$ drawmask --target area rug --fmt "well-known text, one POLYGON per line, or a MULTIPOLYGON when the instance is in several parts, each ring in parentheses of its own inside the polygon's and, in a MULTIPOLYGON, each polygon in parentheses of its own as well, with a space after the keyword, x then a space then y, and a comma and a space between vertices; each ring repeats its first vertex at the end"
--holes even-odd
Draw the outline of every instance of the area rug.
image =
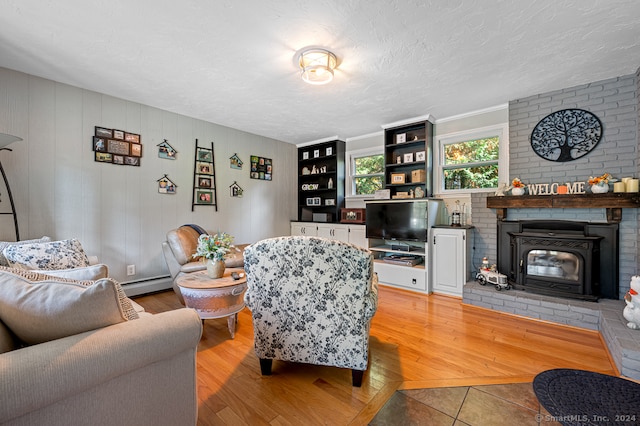
POLYGON ((588 371, 568 369, 553 369, 538 374, 533 380, 533 389, 540 403, 551 415, 554 420, 564 425, 633 425, 640 424, 640 384, 617 377, 588 371))

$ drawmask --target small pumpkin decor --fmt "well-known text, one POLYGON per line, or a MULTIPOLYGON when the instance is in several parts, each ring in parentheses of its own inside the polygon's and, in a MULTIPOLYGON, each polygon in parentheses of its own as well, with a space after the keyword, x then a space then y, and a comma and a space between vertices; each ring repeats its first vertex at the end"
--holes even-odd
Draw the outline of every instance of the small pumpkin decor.
POLYGON ((193 257, 195 258, 202 257, 207 264, 207 273, 210 278, 220 278, 223 276, 225 269, 224 259, 226 254, 229 253, 231 245, 233 241, 233 237, 226 233, 221 233, 219 232, 213 235, 203 234, 199 236, 197 249, 193 257))
POLYGON ((511 183, 511 194, 515 196, 519 196, 524 195, 525 191, 525 184, 521 182, 522 181, 518 178, 514 178, 511 183))
POLYGON ((596 194, 601 193, 607 193, 609 190, 609 179, 611 179, 611 175, 605 172, 603 175, 595 177, 590 177, 588 181, 591 189, 592 193, 596 194))

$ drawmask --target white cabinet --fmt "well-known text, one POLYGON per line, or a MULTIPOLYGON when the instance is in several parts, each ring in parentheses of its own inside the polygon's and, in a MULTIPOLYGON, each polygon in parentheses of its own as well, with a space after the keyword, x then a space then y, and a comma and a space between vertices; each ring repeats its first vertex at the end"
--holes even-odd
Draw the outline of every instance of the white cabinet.
POLYGON ((367 242, 365 229, 365 225, 342 224, 326 223, 300 222, 291 222, 291 235, 315 236, 347 242, 367 249, 367 242))
POLYGON ((315 223, 299 222, 291 222, 291 236, 317 236, 317 226, 315 223))
POLYGON ((432 277, 433 283, 433 292, 462 297, 463 287, 467 280, 469 275, 469 267, 468 265, 472 243, 472 230, 468 228, 455 228, 447 227, 439 228, 437 227, 432 229, 431 238, 431 247, 433 271, 432 277))
POLYGON ((318 231, 317 236, 329 239, 337 240, 345 242, 349 242, 349 230, 346 225, 332 224, 317 224, 318 231))

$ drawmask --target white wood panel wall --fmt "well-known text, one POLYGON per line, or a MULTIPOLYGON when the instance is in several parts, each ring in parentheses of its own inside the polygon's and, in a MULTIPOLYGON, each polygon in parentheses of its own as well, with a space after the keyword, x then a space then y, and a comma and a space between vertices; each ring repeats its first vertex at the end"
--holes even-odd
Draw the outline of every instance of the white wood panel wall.
MULTIPOLYGON (((100 261, 109 265, 112 277, 123 282, 159 277, 168 273, 161 249, 167 231, 182 224, 196 223, 212 231, 221 230, 234 235, 236 243, 250 243, 264 238, 289 234, 289 221, 296 218, 297 146, 147 106, 13 71, 0 68, 0 132, 16 135, 25 140, 10 145, 13 152, 1 151, 0 156, 11 186, 18 214, 21 240, 48 235, 54 239, 78 238, 88 253, 99 257, 100 261), (95 162, 92 147, 94 125, 142 134, 143 154, 140 167, 120 166, 95 162), (214 141, 218 208, 198 206, 191 212, 191 203, 195 141, 197 137, 201 146, 208 147, 214 141), (274 169, 272 182, 249 179, 250 155, 257 155, 273 159, 274 169), (157 181, 165 174, 179 186, 175 195, 165 195, 157 193, 157 181), (157 145, 165 139, 178 151, 177 160, 158 159, 157 145), (236 181, 244 190, 243 198, 231 198, 228 188, 236 181), (230 169, 229 159, 236 152, 244 163, 242 170, 230 169), (125 276, 128 264, 136 264, 137 274, 132 277, 125 276)), ((1 215, 0 220, 0 240, 15 240, 11 215, 1 215)), ((0 182, 0 211, 11 211, 4 186, 0 182)))

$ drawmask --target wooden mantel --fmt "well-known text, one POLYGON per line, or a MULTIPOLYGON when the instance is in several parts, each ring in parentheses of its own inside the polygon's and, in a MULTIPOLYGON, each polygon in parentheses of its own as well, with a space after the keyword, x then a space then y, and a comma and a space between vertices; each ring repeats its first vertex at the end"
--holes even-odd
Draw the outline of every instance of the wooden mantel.
POLYGON ((607 221, 611 223, 619 223, 622 218, 622 208, 640 208, 640 193, 607 193, 605 194, 577 194, 555 195, 491 196, 487 197, 487 208, 491 208, 496 209, 496 214, 499 220, 506 220, 507 216, 507 209, 512 208, 606 208, 607 221))

